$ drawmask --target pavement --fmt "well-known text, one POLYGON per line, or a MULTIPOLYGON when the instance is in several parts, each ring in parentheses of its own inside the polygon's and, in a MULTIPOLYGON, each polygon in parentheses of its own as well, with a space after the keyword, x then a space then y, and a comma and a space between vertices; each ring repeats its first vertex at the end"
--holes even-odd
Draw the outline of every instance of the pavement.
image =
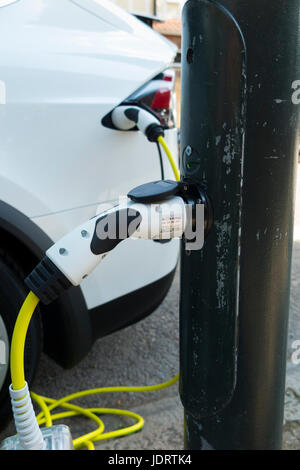
MULTIPOLYGON (((177 273, 170 291, 161 306, 150 316, 139 323, 96 342, 88 355, 78 366, 71 370, 63 370, 47 357, 43 355, 32 390, 40 394, 56 398, 84 389, 104 386, 127 385, 147 385, 160 383, 174 376, 178 370, 179 335, 178 320, 179 277, 177 273)), ((97 443, 96 448, 100 450, 178 450, 183 449, 183 411, 178 395, 178 387, 175 385, 159 392, 143 393, 111 394, 94 397, 87 397, 80 403, 86 406, 117 407, 140 413, 146 419, 143 431, 130 436, 97 443)), ((300 339, 300 165, 298 165, 298 177, 291 290, 290 318, 288 344, 284 431, 284 449, 300 450, 300 366, 292 363, 291 356, 294 351, 292 346, 293 342, 300 339)), ((83 418, 73 418, 70 423, 73 438, 88 432, 95 427, 83 418)), ((128 421, 113 417, 104 417, 107 429, 111 430, 128 421)), ((0 440, 15 433, 11 424, 0 436, 0 440)))

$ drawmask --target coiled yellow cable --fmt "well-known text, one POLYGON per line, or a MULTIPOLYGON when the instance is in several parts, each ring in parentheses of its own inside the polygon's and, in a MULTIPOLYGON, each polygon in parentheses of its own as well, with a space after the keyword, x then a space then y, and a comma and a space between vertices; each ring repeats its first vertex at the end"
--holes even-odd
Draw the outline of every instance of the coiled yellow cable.
MULTIPOLYGON (((178 381, 178 373, 174 378, 162 384, 146 386, 122 386, 97 388, 83 391, 72 394, 57 400, 39 395, 35 393, 31 392, 31 397, 40 406, 41 411, 37 417, 38 424, 41 425, 51 426, 54 420, 68 418, 77 415, 82 415, 96 422, 98 426, 97 429, 73 440, 74 449, 79 449, 83 447, 90 449, 94 449, 94 442, 106 439, 115 438, 136 432, 143 428, 144 424, 143 418, 136 413, 127 410, 103 408, 85 408, 70 403, 72 400, 89 395, 119 392, 144 392, 157 391, 169 387, 178 381), (105 426, 103 422, 97 415, 111 414, 128 417, 137 420, 134 424, 118 430, 104 433, 105 426), (59 407, 67 409, 68 411, 52 414, 52 410, 59 407)), ((23 388, 25 384, 24 367, 24 352, 26 336, 30 321, 39 300, 34 293, 30 292, 24 302, 18 316, 14 330, 11 348, 11 369, 12 385, 14 390, 19 390, 23 388)))
MULTIPOLYGON (((95 450, 94 442, 106 439, 116 438, 134 433, 142 429, 144 425, 144 419, 136 413, 129 411, 120 409, 100 408, 85 408, 69 403, 75 399, 89 395, 120 392, 149 392, 162 390, 175 384, 178 380, 180 374, 178 374, 169 381, 157 385, 143 386, 123 386, 98 388, 82 391, 69 395, 57 400, 39 395, 35 393, 31 392, 31 397, 39 406, 41 410, 37 417, 37 421, 39 425, 51 426, 54 420, 68 418, 77 415, 82 415, 92 420, 98 425, 97 429, 77 438, 73 440, 74 449, 79 449, 85 447, 91 450, 95 450), (105 428, 103 421, 97 416, 106 414, 110 414, 129 417, 137 421, 133 425, 110 432, 104 432, 105 428), (56 408, 64 408, 69 411, 60 412, 53 414, 52 411, 56 408)), ((31 318, 39 302, 38 297, 30 291, 21 308, 17 318, 13 334, 11 346, 11 356, 10 361, 12 385, 14 390, 19 390, 23 388, 25 384, 24 363, 24 353, 26 337, 31 318)), ((170 151, 164 139, 160 136, 158 140, 164 149, 171 164, 176 180, 180 180, 180 176, 170 151)))
MULTIPOLYGON (((39 400, 44 400, 43 406, 47 406, 49 413, 55 408, 61 407, 72 410, 54 414, 50 413, 51 421, 47 425, 51 425, 53 420, 66 418, 77 415, 84 415, 96 422, 99 426, 96 430, 82 436, 73 440, 74 449, 79 449, 83 447, 94 448, 94 442, 107 439, 116 438, 134 433, 142 429, 144 425, 144 419, 138 414, 127 410, 106 408, 84 408, 71 404, 70 401, 89 395, 93 395, 106 393, 125 392, 144 392, 157 391, 169 387, 177 382, 178 378, 178 373, 174 378, 162 384, 146 386, 126 386, 106 387, 86 390, 72 394, 58 400, 54 400, 46 397, 38 396, 39 400), (104 433, 104 422, 96 415, 103 415, 110 414, 129 417, 137 421, 134 424, 114 431, 104 433)), ((39 425, 47 423, 47 418, 42 408, 42 412, 37 417, 39 425)), ((35 399, 36 395, 32 393, 32 398, 35 399)))

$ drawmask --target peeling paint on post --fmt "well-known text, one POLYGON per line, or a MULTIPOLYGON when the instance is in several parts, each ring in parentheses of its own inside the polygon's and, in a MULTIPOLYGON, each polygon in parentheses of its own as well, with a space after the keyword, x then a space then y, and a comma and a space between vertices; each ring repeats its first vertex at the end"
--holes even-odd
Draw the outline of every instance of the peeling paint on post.
POLYGON ((239 275, 239 253, 244 131, 244 119, 246 84, 246 53, 242 35, 234 19, 222 8, 210 1, 189 1, 185 6, 183 17, 182 100, 182 158, 181 173, 183 177, 197 182, 205 188, 214 205, 214 225, 201 252, 192 252, 188 258, 182 249, 181 290, 181 397, 185 407, 192 415, 198 418, 214 415, 225 407, 230 400, 234 391, 236 378, 237 320, 238 281, 239 275), (193 50, 193 62, 186 59, 193 50), (213 28, 206 18, 213 18, 213 28), (187 152, 187 148, 194 148, 192 153, 187 152))

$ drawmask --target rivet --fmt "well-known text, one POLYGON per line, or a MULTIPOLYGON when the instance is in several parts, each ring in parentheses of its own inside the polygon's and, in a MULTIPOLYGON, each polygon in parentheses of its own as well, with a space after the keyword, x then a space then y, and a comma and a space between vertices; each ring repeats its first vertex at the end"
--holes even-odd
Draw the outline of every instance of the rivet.
POLYGON ((88 238, 89 237, 89 233, 85 230, 82 230, 81 232, 81 236, 84 238, 88 238))

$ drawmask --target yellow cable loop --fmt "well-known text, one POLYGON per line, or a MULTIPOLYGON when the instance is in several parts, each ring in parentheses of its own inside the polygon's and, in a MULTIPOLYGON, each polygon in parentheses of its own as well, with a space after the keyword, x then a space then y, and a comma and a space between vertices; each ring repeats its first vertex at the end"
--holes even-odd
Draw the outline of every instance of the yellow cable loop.
MULTIPOLYGON (((148 392, 161 390, 171 386, 177 382, 179 378, 178 374, 169 381, 157 385, 143 386, 127 386, 105 387, 86 390, 74 393, 57 400, 39 395, 35 393, 31 392, 31 397, 39 406, 41 410, 37 417, 38 425, 46 424, 46 427, 52 426, 52 422, 59 419, 68 418, 77 415, 82 415, 92 420, 98 425, 97 429, 77 438, 73 440, 74 449, 80 449, 84 447, 90 450, 94 450, 95 448, 93 443, 101 440, 115 438, 131 434, 142 429, 144 425, 144 419, 136 413, 129 411, 120 409, 100 408, 85 408, 70 403, 72 400, 89 395, 97 394, 121 392, 148 392), (104 415, 110 414, 128 417, 136 421, 134 424, 114 431, 104 433, 104 422, 96 415, 104 415), (67 409, 67 411, 51 414, 52 410, 59 407, 67 409)), ((14 390, 20 390, 25 386, 24 363, 24 353, 26 336, 30 321, 39 301, 38 297, 31 291, 25 300, 17 318, 13 334, 11 346, 11 357, 10 361, 12 384, 14 390)), ((168 146, 163 138, 159 136, 158 141, 164 149, 172 167, 176 181, 180 179, 180 175, 168 146)))
MULTIPOLYGON (((70 403, 72 400, 89 395, 97 394, 121 392, 146 392, 162 390, 176 383, 178 379, 179 373, 175 377, 168 381, 157 385, 141 386, 122 386, 98 388, 77 392, 57 400, 42 396, 35 393, 31 392, 31 397, 39 406, 41 410, 37 417, 38 425, 44 424, 48 427, 52 425, 53 421, 78 415, 82 415, 94 421, 98 425, 97 429, 77 438, 73 440, 74 449, 80 449, 86 446, 90 451, 94 449, 94 442, 106 439, 116 438, 122 436, 134 433, 142 429, 144 425, 144 421, 142 417, 136 413, 129 411, 120 409, 100 408, 85 408, 70 403), (114 431, 104 433, 104 422, 96 415, 104 415, 110 414, 128 417, 136 421, 134 424, 114 431), (51 411, 58 407, 67 409, 68 411, 53 414, 51 411)), ((23 305, 20 311, 15 325, 11 347, 11 373, 13 389, 18 390, 23 388, 25 384, 24 367, 24 353, 26 336, 30 321, 37 305, 39 300, 34 293, 30 292, 25 300, 23 305)))
POLYGON ((172 168, 176 181, 179 181, 180 179, 180 174, 172 155, 172 154, 165 140, 161 135, 157 140, 160 143, 164 150, 167 156, 172 168))

